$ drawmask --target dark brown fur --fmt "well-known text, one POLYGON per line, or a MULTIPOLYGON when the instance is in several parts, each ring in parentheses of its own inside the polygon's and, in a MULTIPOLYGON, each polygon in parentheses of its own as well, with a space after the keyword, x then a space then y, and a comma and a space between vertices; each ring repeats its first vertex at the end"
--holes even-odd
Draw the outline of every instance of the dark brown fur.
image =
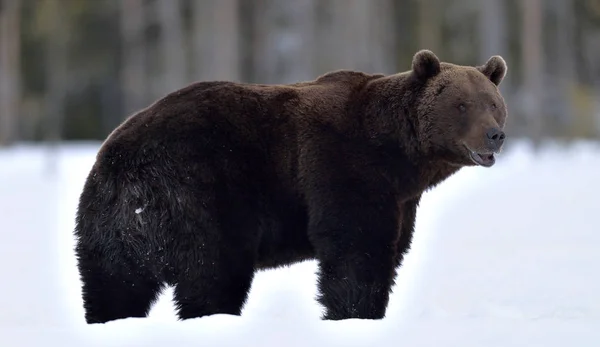
POLYGON ((256 270, 281 266, 316 257, 319 262, 319 301, 326 307, 326 319, 383 318, 397 269, 411 242, 418 204, 422 193, 466 165, 475 165, 468 148, 483 155, 500 150, 501 142, 490 140, 490 128, 503 128, 507 109, 497 87, 507 70, 503 60, 496 56, 479 68, 441 63, 429 50, 416 53, 412 71, 387 76, 340 70, 321 76, 317 80, 289 85, 255 85, 226 82, 200 82, 176 91, 128 119, 110 135, 101 148, 81 195, 75 232, 87 322, 98 323, 120 318, 145 316, 164 284, 174 285, 179 316, 183 319, 218 313, 240 314, 256 270))

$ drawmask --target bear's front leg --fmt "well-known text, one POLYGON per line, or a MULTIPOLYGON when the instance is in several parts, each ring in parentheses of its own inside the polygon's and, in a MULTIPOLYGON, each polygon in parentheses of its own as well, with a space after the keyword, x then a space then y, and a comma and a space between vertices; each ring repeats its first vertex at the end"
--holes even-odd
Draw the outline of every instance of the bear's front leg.
POLYGON ((334 320, 355 318, 364 319, 382 319, 385 315, 391 287, 394 283, 396 262, 396 245, 398 234, 398 219, 397 206, 393 196, 389 193, 378 194, 370 190, 364 190, 365 194, 360 194, 356 186, 337 192, 329 191, 312 200, 310 211, 309 235, 315 249, 319 265, 318 291, 318 301, 327 309, 323 319, 334 320))

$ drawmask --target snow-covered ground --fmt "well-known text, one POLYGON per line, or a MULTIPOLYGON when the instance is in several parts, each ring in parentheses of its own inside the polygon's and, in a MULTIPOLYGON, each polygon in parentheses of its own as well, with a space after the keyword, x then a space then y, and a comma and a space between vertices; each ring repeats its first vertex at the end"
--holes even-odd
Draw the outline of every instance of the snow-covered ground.
POLYGON ((399 274, 386 319, 379 321, 356 320, 325 322, 319 320, 321 309, 313 300, 316 293, 315 262, 307 262, 284 269, 262 272, 255 278, 249 299, 241 317, 219 315, 181 322, 177 321, 170 299, 171 291, 167 290, 152 310, 149 318, 120 320, 103 325, 87 326, 83 320, 79 282, 74 260, 72 232, 77 199, 99 143, 62 146, 55 157, 47 149, 23 145, 0 153, 0 346, 262 346, 459 346, 463 347, 522 346, 600 346, 600 231, 599 210, 600 145, 582 144, 566 147, 548 146, 536 157, 525 143, 514 145, 502 155, 493 169, 475 168, 465 169, 425 195, 418 214, 417 229, 412 250, 399 274))

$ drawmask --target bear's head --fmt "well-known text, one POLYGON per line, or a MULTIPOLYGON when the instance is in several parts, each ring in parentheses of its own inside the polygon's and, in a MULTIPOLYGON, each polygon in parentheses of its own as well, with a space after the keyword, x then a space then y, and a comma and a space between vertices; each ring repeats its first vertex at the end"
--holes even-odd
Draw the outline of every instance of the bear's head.
POLYGON ((452 165, 463 166, 479 165, 485 167, 491 167, 495 162, 494 154, 501 151, 505 137, 504 128, 507 115, 507 108, 498 87, 505 76, 507 69, 505 61, 499 56, 493 56, 482 66, 463 66, 442 62, 429 50, 420 50, 413 58, 411 75, 415 82, 422 86, 416 105, 419 133, 419 142, 431 153, 452 165))

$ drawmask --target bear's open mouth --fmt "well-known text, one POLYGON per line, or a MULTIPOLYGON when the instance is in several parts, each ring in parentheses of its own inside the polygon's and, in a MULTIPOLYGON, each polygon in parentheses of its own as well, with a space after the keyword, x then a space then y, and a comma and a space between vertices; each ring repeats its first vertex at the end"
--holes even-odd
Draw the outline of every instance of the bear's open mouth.
POLYGON ((494 153, 478 153, 465 146, 469 153, 471 160, 476 164, 485 167, 490 167, 494 165, 495 163, 495 158, 494 153))

